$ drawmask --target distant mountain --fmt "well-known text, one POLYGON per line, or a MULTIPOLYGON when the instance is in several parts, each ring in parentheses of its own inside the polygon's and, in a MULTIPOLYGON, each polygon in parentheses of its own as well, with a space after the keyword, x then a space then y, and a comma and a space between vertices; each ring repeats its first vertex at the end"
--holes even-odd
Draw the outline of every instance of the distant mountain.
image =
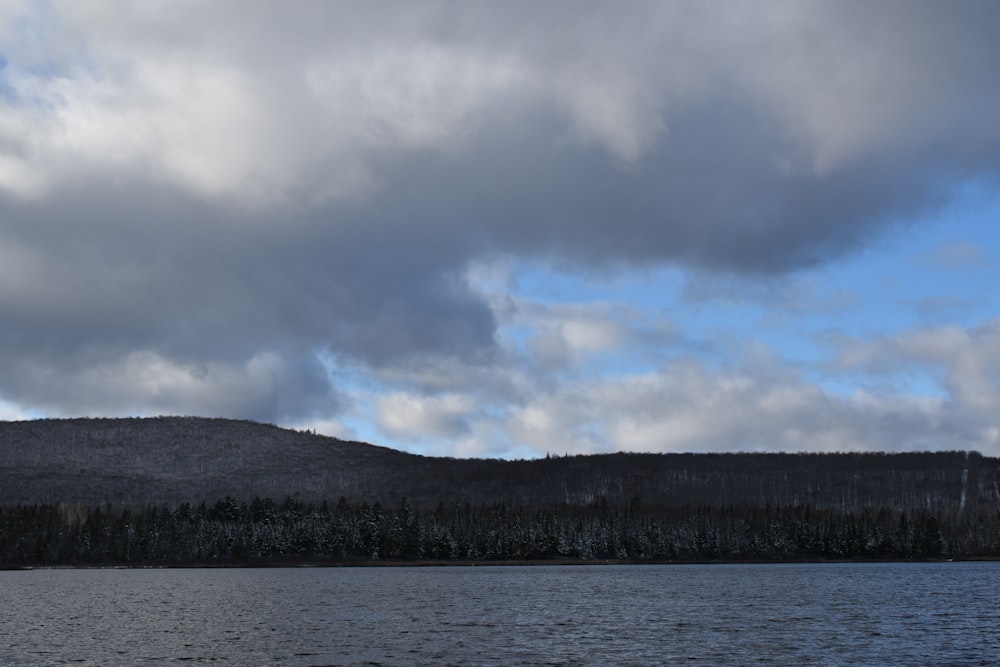
POLYGON ((1000 506, 1000 459, 964 452, 885 454, 612 454, 513 461, 434 458, 247 421, 185 417, 160 417, 137 419, 64 419, 0 422, 0 505, 72 503, 125 506, 211 502, 227 496, 243 502, 259 498, 369 502, 396 503, 405 498, 415 506, 433 506, 440 502, 477 504, 499 502, 536 506, 636 503, 646 506, 778 507, 799 506, 837 510, 867 507, 956 512, 970 507, 1000 506))

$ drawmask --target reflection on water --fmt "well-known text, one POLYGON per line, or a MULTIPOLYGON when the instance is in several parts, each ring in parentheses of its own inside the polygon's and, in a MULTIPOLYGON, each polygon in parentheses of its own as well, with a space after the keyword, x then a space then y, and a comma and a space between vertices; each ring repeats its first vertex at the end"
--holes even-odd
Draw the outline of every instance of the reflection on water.
POLYGON ((0 665, 117 665, 187 663, 276 665, 643 665, 682 662, 687 665, 770 663, 809 665, 874 664, 997 665, 1000 657, 1000 563, 906 563, 896 564, 697 565, 186 570, 41 570, 0 573, 0 665))

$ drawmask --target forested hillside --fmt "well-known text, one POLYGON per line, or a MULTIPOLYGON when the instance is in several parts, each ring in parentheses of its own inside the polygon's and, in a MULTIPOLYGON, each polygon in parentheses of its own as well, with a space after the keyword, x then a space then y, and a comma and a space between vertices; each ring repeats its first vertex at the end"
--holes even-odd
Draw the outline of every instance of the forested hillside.
POLYGON ((352 501, 395 503, 404 498, 417 507, 447 501, 482 503, 514 501, 531 505, 625 503, 637 498, 645 505, 794 506, 834 509, 861 507, 934 510, 983 505, 994 506, 998 503, 998 460, 964 452, 893 454, 615 454, 514 461, 432 458, 246 421, 177 417, 140 419, 83 419, 0 422, 0 505, 74 503, 139 507, 156 504, 211 503, 226 497, 248 502, 256 498, 337 502, 342 496, 352 501))
POLYGON ((966 452, 887 454, 619 454, 549 458, 529 461, 467 460, 424 457, 246 421, 167 417, 146 419, 88 419, 0 422, 0 563, 155 563, 279 559, 360 560, 371 559, 615 559, 977 557, 1000 555, 1000 496, 997 459, 966 452))

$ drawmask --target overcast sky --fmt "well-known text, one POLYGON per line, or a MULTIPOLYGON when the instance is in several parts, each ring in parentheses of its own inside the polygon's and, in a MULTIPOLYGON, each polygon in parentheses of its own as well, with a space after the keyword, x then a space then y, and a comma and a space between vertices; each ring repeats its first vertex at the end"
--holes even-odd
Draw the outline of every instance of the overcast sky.
POLYGON ((524 457, 614 451, 803 451, 970 449, 1000 456, 1000 34, 1000 4, 990 1, 526 2, 0 1, 0 418, 180 414, 248 418, 435 455, 524 457))

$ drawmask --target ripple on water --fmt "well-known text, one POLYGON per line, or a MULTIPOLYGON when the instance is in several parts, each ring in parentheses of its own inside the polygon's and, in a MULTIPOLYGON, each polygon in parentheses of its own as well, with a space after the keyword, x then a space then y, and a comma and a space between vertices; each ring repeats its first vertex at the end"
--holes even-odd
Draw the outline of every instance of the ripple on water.
POLYGON ((852 564, 655 566, 177 570, 40 570, 0 573, 0 665, 26 665, 242 664, 312 666, 339 665, 640 665, 679 662, 690 665, 775 663, 813 665, 866 664, 938 664, 993 665, 1000 654, 1000 632, 995 621, 996 601, 1000 596, 1000 563, 927 563, 923 564, 852 564))

